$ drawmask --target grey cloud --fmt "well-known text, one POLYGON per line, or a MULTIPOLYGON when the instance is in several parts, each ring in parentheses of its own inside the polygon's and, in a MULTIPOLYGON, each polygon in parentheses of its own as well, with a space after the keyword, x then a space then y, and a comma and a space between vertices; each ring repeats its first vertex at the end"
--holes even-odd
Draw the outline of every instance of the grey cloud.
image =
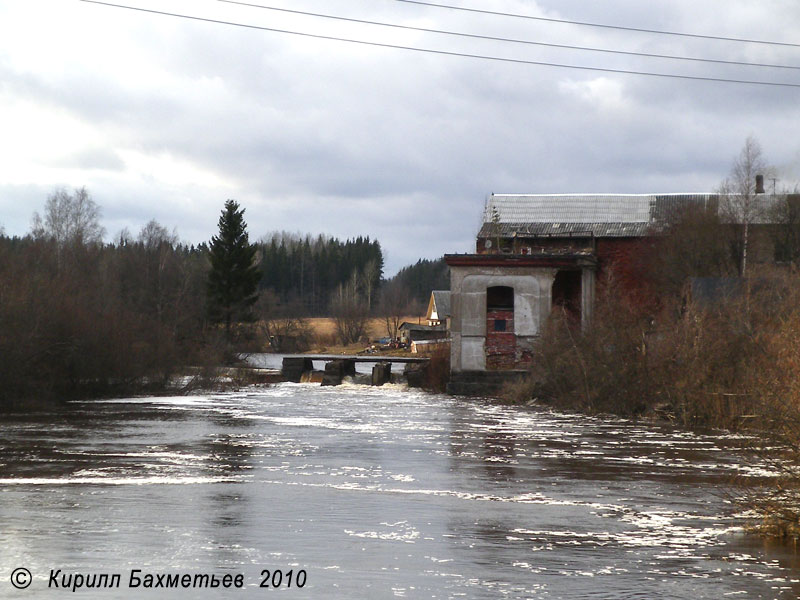
MULTIPOLYGON (((366 234, 383 242, 396 268, 433 252, 468 249, 487 193, 707 191, 716 188, 747 135, 758 136, 768 158, 782 165, 796 164, 797 91, 604 74, 408 53, 318 42, 324 52, 302 52, 311 42, 259 32, 173 22, 141 34, 148 45, 138 60, 169 79, 164 86, 132 86, 123 73, 111 80, 87 66, 58 75, 15 71, 3 61, 4 91, 71 114, 96 127, 109 139, 109 147, 85 149, 68 159, 70 165, 87 168, 87 183, 104 209, 109 232, 129 221, 132 232, 152 217, 195 243, 211 235, 226 192, 246 204, 254 237, 278 228, 344 236, 366 234), (173 156, 215 174, 236 186, 231 192, 189 187, 180 190, 114 179, 112 171, 123 169, 117 151, 125 149, 173 156)), ((347 8, 362 17, 377 13, 385 20, 426 19, 425 25, 571 43, 678 53, 785 60, 787 52, 777 49, 746 50, 737 46, 562 26, 522 23, 445 11, 361 2, 347 8)), ((746 34, 743 23, 777 38, 788 34, 778 21, 788 20, 797 9, 776 2, 754 12, 743 3, 732 6, 730 22, 718 10, 687 1, 668 3, 621 2, 611 14, 606 4, 563 0, 533 2, 489 2, 488 8, 659 28, 746 34)), ((625 66, 712 76, 732 76, 742 69, 686 65, 437 39, 420 35, 420 45, 586 64, 625 66)), ((329 3, 319 3, 320 11, 337 12, 329 3)), ((107 13, 96 13, 100 24, 107 13)))
POLYGON ((55 166, 89 170, 120 171, 124 169, 125 163, 115 151, 107 148, 99 147, 92 147, 77 151, 70 155, 54 161, 51 164, 55 166))

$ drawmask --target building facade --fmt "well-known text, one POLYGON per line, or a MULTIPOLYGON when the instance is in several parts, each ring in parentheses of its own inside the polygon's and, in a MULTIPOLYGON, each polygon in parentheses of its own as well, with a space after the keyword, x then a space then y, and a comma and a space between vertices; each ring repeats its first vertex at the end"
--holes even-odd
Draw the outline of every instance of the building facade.
POLYGON ((688 207, 719 211, 720 196, 715 194, 559 195, 521 195, 491 194, 486 203, 482 227, 477 235, 475 253, 445 256, 451 275, 450 313, 451 317, 451 393, 468 393, 471 383, 483 381, 502 382, 502 375, 523 372, 531 363, 534 345, 552 311, 561 310, 579 327, 586 329, 592 321, 597 278, 608 265, 622 263, 637 252, 642 239, 667 229, 676 215, 688 207))
POLYGON ((555 291, 557 295, 574 304, 582 324, 587 325, 591 319, 594 296, 596 261, 589 253, 562 253, 558 254, 524 255, 474 254, 470 255, 448 255, 447 262, 451 271, 451 371, 510 371, 530 366, 534 343, 552 309, 555 291))

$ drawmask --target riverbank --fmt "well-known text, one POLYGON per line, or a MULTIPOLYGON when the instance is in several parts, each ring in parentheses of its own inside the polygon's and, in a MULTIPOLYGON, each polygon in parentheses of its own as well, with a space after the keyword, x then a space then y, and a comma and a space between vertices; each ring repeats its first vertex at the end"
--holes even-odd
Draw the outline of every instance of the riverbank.
POLYGON ((559 410, 579 411, 588 415, 611 414, 625 417, 667 420, 689 430, 715 428, 752 436, 751 449, 773 464, 779 476, 749 492, 744 504, 759 514, 764 533, 800 539, 800 286, 796 275, 785 274, 766 285, 757 281, 740 296, 717 300, 712 304, 689 301, 653 312, 623 301, 607 287, 598 296, 593 325, 587 332, 578 331, 568 319, 555 313, 545 327, 528 377, 506 388, 501 395, 507 402, 527 402, 533 399, 559 410))

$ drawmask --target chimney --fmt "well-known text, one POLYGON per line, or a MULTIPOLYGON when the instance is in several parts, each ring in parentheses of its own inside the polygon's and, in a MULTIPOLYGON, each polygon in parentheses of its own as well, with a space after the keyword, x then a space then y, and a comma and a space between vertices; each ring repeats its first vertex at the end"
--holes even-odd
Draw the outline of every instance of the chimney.
POLYGON ((764 186, 764 180, 763 175, 759 174, 757 174, 755 180, 756 178, 756 186, 755 193, 758 194, 763 194, 765 193, 764 186))

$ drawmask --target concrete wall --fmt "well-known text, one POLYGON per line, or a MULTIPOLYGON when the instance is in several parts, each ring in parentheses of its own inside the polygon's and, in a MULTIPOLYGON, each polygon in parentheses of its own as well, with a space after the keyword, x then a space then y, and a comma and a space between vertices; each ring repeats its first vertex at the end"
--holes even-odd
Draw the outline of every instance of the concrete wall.
MULTIPOLYGON (((511 287, 514 291, 513 331, 516 337, 515 344, 516 361, 520 367, 529 364, 534 343, 552 309, 552 286, 558 269, 545 267, 451 266, 451 372, 486 371, 487 307, 487 288, 497 286, 511 287)), ((592 320, 596 275, 593 267, 581 269, 581 307, 582 327, 587 327, 592 320)))
POLYGON ((517 337, 517 351, 523 353, 531 349, 536 337, 550 312, 552 302, 551 297, 552 284, 557 270, 552 268, 527 267, 513 268, 478 266, 451 266, 451 371, 486 370, 486 338, 487 320, 486 289, 495 286, 506 286, 514 289, 514 332, 517 337))

